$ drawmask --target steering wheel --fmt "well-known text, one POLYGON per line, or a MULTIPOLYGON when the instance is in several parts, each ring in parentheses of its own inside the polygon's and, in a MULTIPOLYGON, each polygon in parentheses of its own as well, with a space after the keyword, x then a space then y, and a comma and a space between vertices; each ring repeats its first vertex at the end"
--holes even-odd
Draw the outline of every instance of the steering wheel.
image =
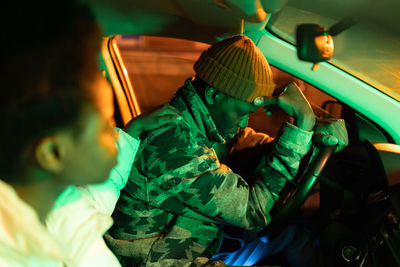
POLYGON ((296 189, 286 202, 273 218, 269 225, 264 229, 258 232, 258 236, 260 236, 262 241, 264 239, 270 240, 276 237, 288 224, 298 212, 306 199, 308 194, 315 184, 319 176, 326 165, 330 157, 335 150, 336 146, 321 146, 317 154, 311 162, 306 170, 301 177, 300 182, 297 184, 296 189))

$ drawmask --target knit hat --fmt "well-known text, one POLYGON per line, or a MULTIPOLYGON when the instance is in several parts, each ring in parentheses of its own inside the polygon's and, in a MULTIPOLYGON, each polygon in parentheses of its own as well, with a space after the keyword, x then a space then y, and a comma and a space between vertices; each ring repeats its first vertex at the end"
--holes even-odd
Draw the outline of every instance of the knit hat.
POLYGON ((250 39, 243 35, 237 35, 216 43, 209 47, 208 50, 204 51, 195 63, 193 67, 197 76, 216 89, 232 97, 251 103, 256 97, 263 96, 271 96, 275 87, 273 80, 272 72, 266 59, 262 53, 250 39))

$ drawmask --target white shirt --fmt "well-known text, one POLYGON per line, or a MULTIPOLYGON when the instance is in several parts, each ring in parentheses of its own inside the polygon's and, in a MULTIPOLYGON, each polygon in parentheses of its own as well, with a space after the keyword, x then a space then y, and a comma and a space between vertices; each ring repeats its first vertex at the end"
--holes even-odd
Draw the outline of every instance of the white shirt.
POLYGON ((21 199, 18 196, 15 190, 9 185, 0 180, 0 266, 8 266, 17 267, 21 266, 44 267, 55 267, 64 266, 63 263, 68 264, 68 256, 65 254, 60 245, 50 234, 45 227, 39 220, 38 216, 35 210, 21 199))
POLYGON ((118 164, 111 170, 109 179, 101 184, 82 187, 69 186, 58 198, 46 221, 47 228, 50 233, 62 246, 68 258, 69 266, 94 266, 99 267, 104 266, 111 267, 120 265, 117 259, 106 245, 102 237, 106 231, 110 228, 113 223, 111 216, 120 195, 120 190, 125 187, 130 173, 134 158, 139 147, 140 141, 131 137, 121 129, 117 129, 119 136, 117 147, 118 153, 117 158, 118 164))

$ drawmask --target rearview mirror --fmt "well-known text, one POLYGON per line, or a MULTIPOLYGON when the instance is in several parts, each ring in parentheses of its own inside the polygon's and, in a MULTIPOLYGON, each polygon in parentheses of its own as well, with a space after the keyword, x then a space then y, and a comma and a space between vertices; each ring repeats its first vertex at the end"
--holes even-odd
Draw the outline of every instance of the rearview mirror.
POLYGON ((311 62, 317 64, 317 63, 329 60, 332 56, 334 51, 334 45, 332 37, 328 32, 326 28, 316 24, 302 24, 297 27, 296 32, 296 36, 297 52, 299 59, 311 62))

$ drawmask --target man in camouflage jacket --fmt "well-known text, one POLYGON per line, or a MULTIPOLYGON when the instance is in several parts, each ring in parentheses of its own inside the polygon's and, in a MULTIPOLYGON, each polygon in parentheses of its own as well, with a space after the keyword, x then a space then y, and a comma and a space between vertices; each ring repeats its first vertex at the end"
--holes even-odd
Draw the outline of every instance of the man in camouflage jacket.
MULTIPOLYGON (((113 248, 115 254, 126 256, 120 258, 123 264, 137 263, 144 266, 189 266, 193 260, 212 251, 213 241, 220 240, 221 234, 220 225, 225 224, 233 225, 252 230, 262 229, 271 221, 270 212, 286 182, 291 180, 296 173, 301 159, 310 148, 315 118, 311 116, 300 117, 297 113, 312 114, 311 108, 298 87, 293 84, 287 87, 285 94, 287 98, 275 103, 293 116, 297 122, 297 126, 289 123, 284 124, 272 144, 272 152, 262 154, 255 172, 260 175, 250 186, 242 177, 220 162, 213 147, 217 143, 223 143, 233 135, 231 131, 223 131, 227 128, 217 126, 225 124, 221 120, 231 121, 228 116, 223 118, 214 115, 222 110, 225 102, 235 102, 238 120, 237 125, 229 125, 234 134, 240 128, 246 128, 248 116, 258 108, 252 104, 257 96, 272 96, 273 86, 265 87, 258 94, 244 98, 230 91, 230 87, 223 91, 224 86, 203 75, 211 68, 205 69, 201 66, 203 56, 213 57, 214 61, 223 61, 216 52, 233 45, 243 50, 252 49, 248 54, 256 52, 249 60, 253 60, 256 56, 267 62, 262 54, 248 38, 241 36, 236 36, 211 46, 195 64, 196 80, 207 81, 204 90, 199 90, 192 85, 197 83, 188 79, 168 104, 175 107, 183 119, 148 132, 141 136, 141 143, 130 174, 129 180, 121 195, 117 208, 114 213, 115 224, 110 232, 119 245, 113 248), (238 105, 246 106, 245 111, 238 105), (219 45, 225 41, 224 46, 219 45)), ((269 67, 266 62, 262 67, 265 72, 259 75, 271 75, 269 67)), ((235 56, 226 52, 222 57, 235 56)), ((254 132, 249 131, 246 137, 250 138, 254 132)), ((246 61, 242 57, 240 62, 246 61)))

